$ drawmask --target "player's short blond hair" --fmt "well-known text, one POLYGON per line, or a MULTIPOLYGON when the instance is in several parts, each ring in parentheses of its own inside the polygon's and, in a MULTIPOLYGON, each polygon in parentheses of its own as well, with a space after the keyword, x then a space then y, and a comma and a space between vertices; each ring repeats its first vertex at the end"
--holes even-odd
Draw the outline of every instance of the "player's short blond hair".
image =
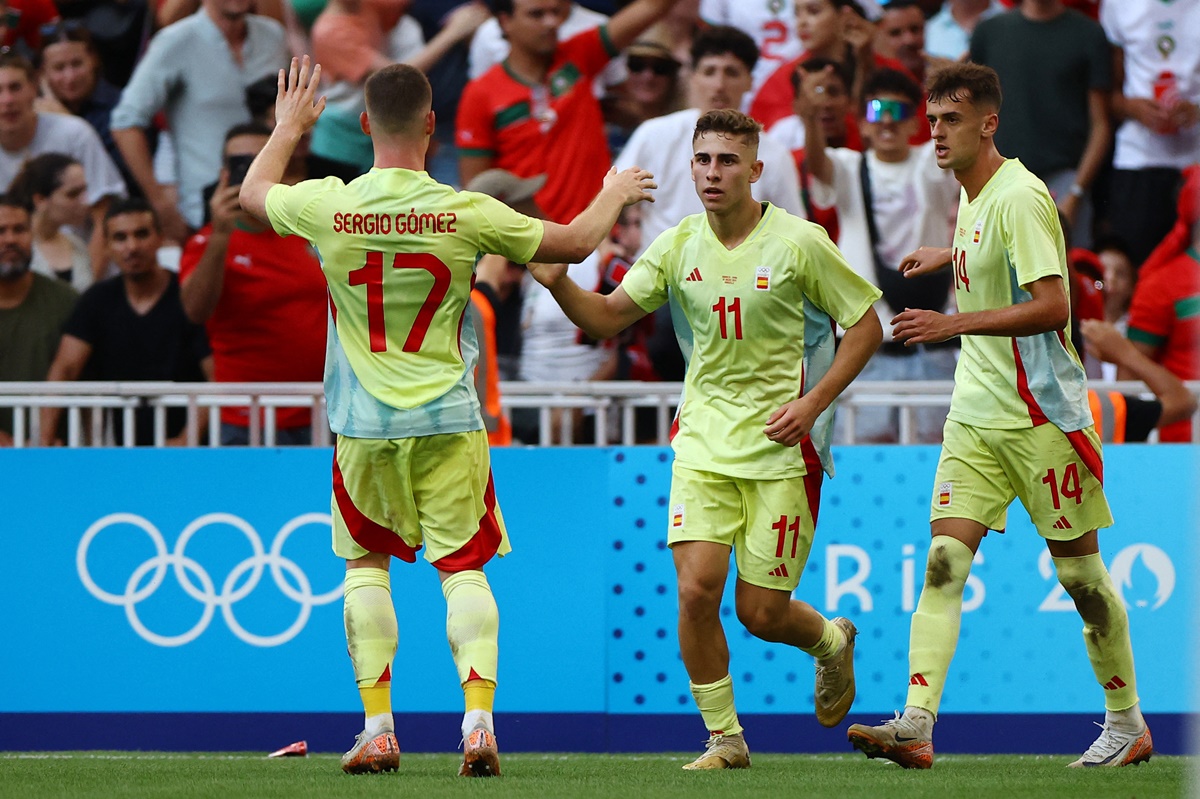
POLYGON ((747 145, 757 148, 763 127, 759 122, 739 111, 731 109, 721 109, 707 112, 700 117, 696 124, 693 137, 693 143, 705 133, 712 132, 729 136, 738 136, 743 137, 747 145))
POLYGON ((366 109, 372 128, 384 134, 401 134, 412 133, 431 108, 432 94, 430 83, 422 71, 410 65, 397 63, 389 65, 375 72, 367 79, 364 89, 366 109))

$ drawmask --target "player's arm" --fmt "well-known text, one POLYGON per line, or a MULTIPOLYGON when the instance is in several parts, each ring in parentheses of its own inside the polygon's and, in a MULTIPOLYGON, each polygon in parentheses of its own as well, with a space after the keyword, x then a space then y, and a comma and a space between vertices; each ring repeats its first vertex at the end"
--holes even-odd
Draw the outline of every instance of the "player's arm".
POLYGON ((267 192, 281 181, 294 150, 305 133, 311 129, 324 109, 326 101, 324 96, 316 97, 321 71, 320 64, 312 65, 310 74, 310 59, 306 54, 303 59, 292 57, 289 71, 279 70, 276 106, 276 125, 267 143, 254 159, 241 186, 239 198, 243 209, 259 219, 269 224, 266 208, 267 192))
POLYGON ((922 246, 902 258, 898 270, 906 277, 915 277, 933 272, 949 264, 952 259, 952 249, 948 247, 938 247, 922 246))
POLYGON ((566 264, 529 263, 529 270, 536 280, 550 290, 551 294, 569 319, 593 339, 609 339, 646 315, 646 311, 633 301, 622 286, 618 285, 614 291, 607 295, 585 290, 568 277, 566 264))
POLYGON ((1074 224, 1079 203, 1099 172, 1108 154, 1112 138, 1112 126, 1110 120, 1110 92, 1094 89, 1088 91, 1088 104, 1089 130, 1084 151, 1078 164, 1074 183, 1069 191, 1065 193, 1058 205, 1070 223, 1074 224))
POLYGON ((836 399, 862 370, 882 341, 882 329, 878 315, 869 305, 858 321, 846 329, 829 370, 820 381, 801 397, 786 404, 769 417, 764 431, 769 439, 785 446, 795 446, 809 433, 818 416, 836 399))
POLYGON ((613 228, 622 209, 643 200, 654 202, 648 191, 657 187, 651 174, 645 170, 635 167, 617 172, 614 166, 605 177, 602 189, 585 210, 566 225, 545 221, 542 241, 531 260, 540 263, 575 263, 581 261, 596 249, 613 228))
MULTIPOLYGON (((1159 354, 1161 347, 1142 341, 1131 341, 1132 346, 1140 353, 1147 358, 1153 361, 1159 354)), ((1126 366, 1117 363, 1117 379, 1122 380, 1139 379, 1135 373, 1126 366)))
MULTIPOLYGON (((65 334, 61 337, 60 345, 46 377, 48 382, 73 381, 78 379, 89 359, 93 349, 90 343, 70 334, 65 334)), ((57 443, 57 428, 62 409, 58 407, 43 407, 40 412, 40 445, 51 446, 57 443)))
MULTIPOLYGON (((180 283, 180 299, 187 318, 193 323, 203 324, 213 315, 222 294, 225 271, 225 261, 232 233, 235 229, 239 211, 238 200, 238 187, 228 185, 228 171, 222 168, 216 189, 210 201, 212 227, 209 237, 203 244, 203 251, 196 263, 195 268, 180 283)), ((185 253, 185 261, 190 253, 185 253)))
POLYGON ((1131 377, 1144 381, 1161 403, 1162 409, 1158 424, 1164 426, 1190 417, 1197 410, 1197 399, 1181 380, 1161 365, 1152 361, 1110 323, 1085 318, 1080 324, 1080 329, 1086 343, 1087 351, 1100 360, 1114 364, 1125 370, 1131 377))
POLYGON ((931 311, 908 309, 892 319, 893 337, 907 346, 919 343, 936 343, 961 335, 983 335, 1013 337, 1030 336, 1064 329, 1069 321, 1069 303, 1061 276, 1051 275, 1033 281, 1024 288, 1032 295, 1030 300, 1001 308, 947 315, 931 311))

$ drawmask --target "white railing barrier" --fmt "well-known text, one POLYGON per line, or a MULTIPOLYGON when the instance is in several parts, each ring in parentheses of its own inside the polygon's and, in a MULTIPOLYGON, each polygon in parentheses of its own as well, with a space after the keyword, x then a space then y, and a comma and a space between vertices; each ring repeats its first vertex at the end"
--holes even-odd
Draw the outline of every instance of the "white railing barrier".
MULTIPOLYGON (((313 445, 329 446, 333 438, 326 424, 323 389, 320 383, 240 383, 82 382, 0 382, 0 407, 14 410, 13 438, 18 447, 41 441, 40 409, 47 407, 64 407, 67 421, 66 447, 134 445, 134 412, 139 408, 153 408, 155 446, 165 446, 167 409, 186 407, 190 422, 206 412, 208 421, 206 444, 220 447, 220 409, 228 407, 249 407, 251 446, 275 444, 277 431, 275 413, 278 408, 310 408, 313 413, 313 445), (122 413, 123 437, 116 442, 102 410, 122 413)), ((595 414, 595 445, 636 444, 634 418, 638 408, 656 408, 656 444, 666 444, 682 383, 610 382, 502 382, 502 405, 508 409, 529 408, 538 410, 538 445, 552 445, 551 419, 553 410, 581 410, 595 414)), ((854 418, 858 409, 870 407, 899 408, 899 443, 915 443, 914 408, 949 407, 952 381, 861 381, 852 384, 838 402, 849 444, 853 444, 854 418)), ((1092 383, 1097 390, 1136 394, 1147 394, 1141 382, 1092 383)), ((562 440, 572 441, 572 413, 563 413, 562 440)), ((199 446, 195 425, 189 424, 188 446, 199 446)), ((1193 417, 1193 428, 1200 434, 1200 413, 1193 417)), ((1187 385, 1200 397, 1200 380, 1187 385)))

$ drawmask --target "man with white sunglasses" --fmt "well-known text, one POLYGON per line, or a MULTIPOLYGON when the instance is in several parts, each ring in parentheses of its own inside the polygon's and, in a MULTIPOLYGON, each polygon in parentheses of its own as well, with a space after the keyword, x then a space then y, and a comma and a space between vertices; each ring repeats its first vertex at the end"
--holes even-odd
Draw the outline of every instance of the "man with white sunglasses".
MULTIPOLYGON (((824 131, 817 119, 819 94, 827 73, 800 71, 799 109, 805 122, 806 165, 811 177, 811 202, 819 208, 835 208, 840 229, 837 244, 855 271, 884 292, 875 307, 882 323, 908 308, 945 311, 951 300, 952 280, 941 273, 916 281, 904 279, 897 270, 902 257, 927 240, 946 246, 951 241, 959 187, 952 173, 937 169, 932 141, 915 146, 909 143, 918 126, 927 124, 917 116, 922 104, 922 90, 910 76, 897 70, 881 69, 872 74, 864 86, 864 105, 859 125, 867 144, 865 151, 828 147, 824 131)), ((953 380, 957 346, 954 342, 908 347, 892 340, 885 323, 884 342, 859 376, 860 380, 953 380)), ((898 410, 868 407, 856 413, 855 440, 868 443, 895 442, 899 436, 898 410)), ((942 407, 915 410, 916 434, 921 442, 938 443, 945 411, 942 407)))

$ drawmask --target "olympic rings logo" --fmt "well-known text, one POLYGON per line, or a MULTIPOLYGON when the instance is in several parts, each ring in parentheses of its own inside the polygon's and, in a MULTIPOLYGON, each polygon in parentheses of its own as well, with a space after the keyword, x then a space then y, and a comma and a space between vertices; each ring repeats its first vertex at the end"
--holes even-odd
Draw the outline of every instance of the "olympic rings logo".
POLYGON ((133 513, 112 513, 96 521, 84 533, 77 550, 76 563, 79 576, 85 588, 100 601, 122 607, 133 630, 147 642, 162 647, 176 647, 192 642, 206 630, 219 607, 226 624, 236 637, 251 646, 274 647, 290 641, 305 627, 314 606, 332 603, 343 596, 343 583, 323 594, 314 594, 309 579, 299 565, 281 554, 283 546, 294 531, 309 524, 332 525, 330 514, 308 513, 295 517, 281 528, 267 552, 255 528, 240 517, 227 513, 209 513, 194 520, 182 532, 172 551, 168 552, 164 537, 154 524, 143 517, 133 513), (97 536, 109 527, 122 524, 132 525, 146 532, 155 549, 155 555, 138 566, 127 580, 123 595, 101 589, 93 579, 87 565, 89 548, 97 536), (149 630, 138 616, 137 605, 155 593, 165 580, 169 566, 184 592, 204 606, 199 621, 190 629, 178 635, 162 635, 149 630), (211 576, 198 562, 186 555, 186 547, 196 533, 207 525, 228 525, 243 533, 251 545, 252 555, 239 563, 229 572, 218 594, 211 576), (246 630, 235 617, 233 606, 258 587, 267 566, 278 591, 300 606, 298 616, 287 629, 275 635, 261 636, 246 630), (295 586, 284 578, 284 571, 290 576, 295 586), (239 580, 248 573, 244 583, 237 588, 239 580), (149 573, 149 581, 140 585, 149 573))

